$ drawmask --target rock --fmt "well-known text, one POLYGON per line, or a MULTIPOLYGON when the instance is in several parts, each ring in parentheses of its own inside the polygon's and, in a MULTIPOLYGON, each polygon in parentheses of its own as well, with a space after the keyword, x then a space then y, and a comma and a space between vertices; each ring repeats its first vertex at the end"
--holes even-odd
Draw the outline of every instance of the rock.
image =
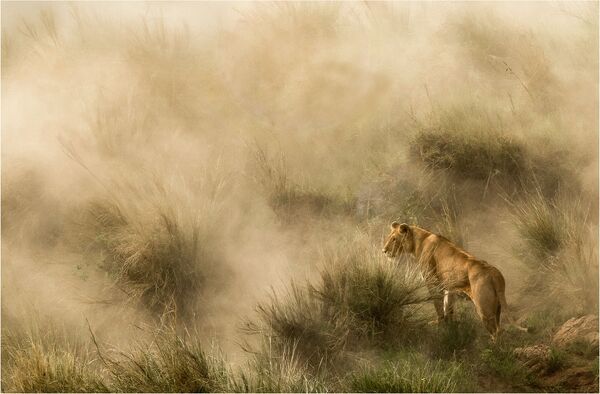
POLYGON ((555 334, 552 341, 554 345, 565 346, 577 341, 587 342, 593 347, 599 347, 599 334, 598 315, 587 315, 579 318, 572 318, 565 322, 555 334))
POLYGON ((513 353, 518 360, 526 367, 533 371, 539 371, 544 370, 546 366, 550 356, 550 346, 543 344, 539 344, 537 345, 517 348, 513 350, 513 353))

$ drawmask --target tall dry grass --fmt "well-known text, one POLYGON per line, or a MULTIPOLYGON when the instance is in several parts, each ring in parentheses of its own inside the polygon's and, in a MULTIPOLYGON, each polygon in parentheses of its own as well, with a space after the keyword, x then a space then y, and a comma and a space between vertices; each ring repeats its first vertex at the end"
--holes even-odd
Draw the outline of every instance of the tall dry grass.
POLYGON ((105 376, 102 371, 101 362, 96 355, 92 344, 78 337, 64 327, 54 326, 47 327, 45 323, 35 322, 29 326, 21 326, 21 330, 2 329, 2 390, 8 392, 107 392, 111 391, 105 380, 105 376))
POLYGON ((208 185, 212 190, 206 192, 213 198, 201 199, 195 198, 190 191, 173 183, 164 185, 157 182, 146 185, 125 180, 122 184, 114 184, 108 197, 90 202, 85 208, 80 224, 84 240, 84 246, 90 254, 102 257, 101 266, 113 280, 116 287, 126 293, 130 301, 136 301, 159 316, 166 312, 171 313, 185 321, 202 312, 202 297, 213 297, 220 292, 230 272, 227 259, 224 253, 223 225, 217 225, 223 208, 224 185, 219 180, 216 184, 208 185))
POLYGON ((520 257, 531 269, 529 285, 525 290, 528 294, 537 295, 538 308, 545 308, 549 298, 555 301, 551 304, 580 313, 590 313, 596 310, 598 305, 598 283, 597 279, 598 269, 598 250, 596 241, 597 229, 590 214, 590 202, 580 198, 574 198, 563 192, 554 199, 545 199, 539 191, 529 194, 526 200, 516 207, 514 219, 523 241, 517 250, 520 257))

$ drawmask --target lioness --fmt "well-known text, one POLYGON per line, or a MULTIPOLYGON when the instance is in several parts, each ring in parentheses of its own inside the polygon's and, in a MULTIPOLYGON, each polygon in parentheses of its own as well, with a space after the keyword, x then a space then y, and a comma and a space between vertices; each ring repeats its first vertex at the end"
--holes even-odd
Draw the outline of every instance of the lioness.
MULTIPOLYGON (((455 245, 445 238, 418 227, 392 222, 391 231, 383 247, 383 252, 390 257, 396 257, 402 253, 412 254, 416 259, 422 270, 424 276, 432 293, 444 291, 443 305, 440 297, 434 297, 434 303, 439 322, 445 319, 452 319, 453 309, 453 292, 464 292, 474 303, 476 310, 484 325, 494 340, 499 332, 501 311, 503 308, 508 318, 508 310, 505 295, 505 281, 503 276, 497 268, 484 261, 477 259, 455 245)), ((527 329, 518 326, 509 318, 512 324, 523 331, 527 329)))

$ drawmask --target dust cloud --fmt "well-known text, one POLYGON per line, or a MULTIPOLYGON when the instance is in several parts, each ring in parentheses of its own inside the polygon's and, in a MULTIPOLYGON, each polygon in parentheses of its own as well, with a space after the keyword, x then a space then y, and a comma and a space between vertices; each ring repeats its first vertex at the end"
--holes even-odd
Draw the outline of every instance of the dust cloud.
MULTIPOLYGON (((502 204, 512 192, 493 188, 495 178, 473 181, 445 172, 432 174, 415 157, 413 146, 416 131, 436 129, 487 131, 489 127, 520 146, 543 167, 563 167, 576 180, 583 200, 598 201, 598 3, 245 3, 215 2, 153 3, 38 3, 2 2, 2 313, 4 328, 17 329, 32 319, 60 322, 81 329, 88 321, 104 342, 125 343, 145 324, 154 324, 162 311, 175 311, 212 338, 217 337, 225 349, 235 351, 242 319, 252 315, 255 304, 293 278, 313 276, 321 248, 360 227, 371 234, 376 249, 389 221, 399 217, 432 226, 437 222, 390 209, 410 187, 432 191, 441 176, 449 190, 472 187, 467 196, 453 192, 465 243, 473 253, 499 266, 508 276, 509 295, 522 284, 522 267, 513 254, 519 236, 510 221, 510 208, 502 204), (158 288, 171 289, 164 300, 158 288), (427 187, 425 175, 437 178, 427 187), (386 195, 390 187, 400 192, 386 195)), ((591 204, 592 227, 597 228, 597 207, 591 204)))

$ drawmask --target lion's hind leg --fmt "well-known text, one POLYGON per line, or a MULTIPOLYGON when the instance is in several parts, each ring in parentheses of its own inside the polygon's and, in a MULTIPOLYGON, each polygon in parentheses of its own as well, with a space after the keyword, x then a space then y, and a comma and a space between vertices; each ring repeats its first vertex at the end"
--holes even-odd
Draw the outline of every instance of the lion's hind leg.
POLYGON ((475 305, 476 311, 489 334, 491 335, 494 341, 499 329, 499 320, 500 316, 499 307, 499 303, 497 299, 496 294, 493 288, 485 287, 475 285, 477 286, 473 286, 472 298, 475 305))

